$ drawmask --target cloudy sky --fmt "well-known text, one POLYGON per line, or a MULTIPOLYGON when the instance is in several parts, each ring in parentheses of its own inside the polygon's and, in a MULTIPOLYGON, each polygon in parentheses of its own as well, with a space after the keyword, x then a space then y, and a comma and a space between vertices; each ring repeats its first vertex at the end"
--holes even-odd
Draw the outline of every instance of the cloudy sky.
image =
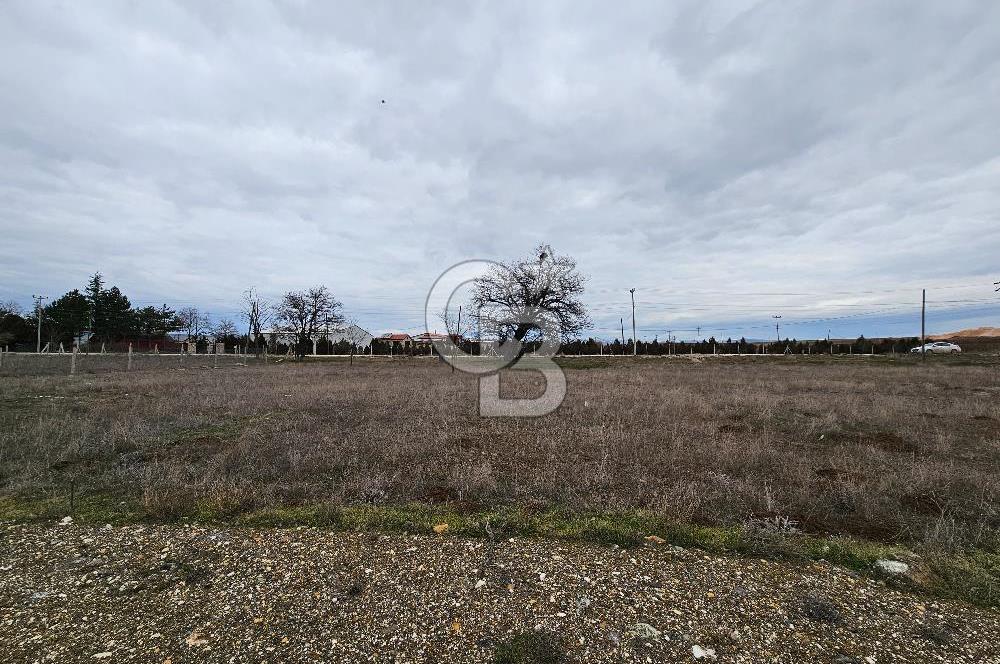
POLYGON ((575 257, 589 279, 587 296, 598 336, 613 337, 635 286, 640 335, 766 336, 779 313, 790 337, 919 333, 920 288, 927 287, 932 331, 1000 323, 1000 296, 993 292, 1000 264, 1000 2, 701 2, 688 3, 317 3, 5 2, 0 16, 0 298, 29 303, 34 292, 57 297, 99 269, 137 302, 200 306, 217 316, 237 319, 240 293, 250 285, 270 295, 323 282, 345 303, 346 312, 372 331, 419 329, 427 290, 444 267, 466 258, 517 258, 541 241, 575 257))

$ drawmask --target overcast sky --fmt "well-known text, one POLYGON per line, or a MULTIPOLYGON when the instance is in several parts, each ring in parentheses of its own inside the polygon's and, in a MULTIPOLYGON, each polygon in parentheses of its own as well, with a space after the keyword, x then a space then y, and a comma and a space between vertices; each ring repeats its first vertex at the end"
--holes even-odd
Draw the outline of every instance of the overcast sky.
POLYGON ((192 304, 236 320, 240 293, 250 285, 270 295, 323 282, 344 302, 346 313, 374 332, 419 329, 426 291, 445 266, 468 258, 517 258, 542 241, 574 256, 589 279, 587 298, 598 335, 610 337, 630 310, 628 289, 635 286, 640 337, 675 335, 766 336, 779 313, 791 337, 919 333, 920 288, 928 287, 933 331, 1000 323, 1000 299, 991 286, 1000 273, 1000 2, 737 2, 712 4, 691 3, 316 3, 4 2, 0 16, 0 298, 29 303, 33 292, 57 297, 99 269, 138 303, 192 304))

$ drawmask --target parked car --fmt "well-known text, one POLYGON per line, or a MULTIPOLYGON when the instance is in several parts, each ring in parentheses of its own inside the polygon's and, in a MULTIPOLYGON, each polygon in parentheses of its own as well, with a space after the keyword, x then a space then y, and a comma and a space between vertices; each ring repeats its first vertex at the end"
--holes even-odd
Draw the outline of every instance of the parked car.
MULTIPOLYGON (((961 347, 954 343, 943 341, 938 341, 925 344, 927 353, 950 354, 960 353, 962 351, 961 347)), ((923 346, 918 346, 910 350, 911 353, 919 353, 923 352, 923 346)))

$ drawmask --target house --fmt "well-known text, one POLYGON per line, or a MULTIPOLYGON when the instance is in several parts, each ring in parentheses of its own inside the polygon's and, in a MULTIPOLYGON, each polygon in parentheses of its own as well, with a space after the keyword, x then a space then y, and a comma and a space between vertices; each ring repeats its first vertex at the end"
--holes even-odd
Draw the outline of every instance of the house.
MULTIPOLYGON (((425 332, 412 337, 412 341, 417 345, 430 345, 436 342, 441 342, 446 341, 450 336, 446 334, 440 333, 436 332, 425 332)), ((461 335, 451 335, 452 341, 456 344, 461 344, 462 340, 461 335)))
POLYGON ((342 342, 346 342, 360 348, 364 348, 370 346, 374 338, 372 334, 355 324, 352 324, 342 328, 326 331, 321 334, 321 338, 326 338, 330 343, 335 344, 342 342))
POLYGON ((380 336, 379 340, 394 345, 398 344, 405 348, 410 347, 414 342, 413 337, 405 333, 387 333, 380 336))

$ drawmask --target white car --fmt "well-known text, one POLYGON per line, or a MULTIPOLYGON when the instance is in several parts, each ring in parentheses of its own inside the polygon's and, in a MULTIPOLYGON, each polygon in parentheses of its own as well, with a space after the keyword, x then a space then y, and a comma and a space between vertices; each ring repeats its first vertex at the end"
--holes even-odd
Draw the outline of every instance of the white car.
MULTIPOLYGON (((926 353, 951 354, 959 353, 962 351, 961 347, 953 343, 942 341, 926 343, 926 353)), ((910 350, 911 353, 919 353, 923 352, 924 348, 923 346, 918 346, 910 350)))

